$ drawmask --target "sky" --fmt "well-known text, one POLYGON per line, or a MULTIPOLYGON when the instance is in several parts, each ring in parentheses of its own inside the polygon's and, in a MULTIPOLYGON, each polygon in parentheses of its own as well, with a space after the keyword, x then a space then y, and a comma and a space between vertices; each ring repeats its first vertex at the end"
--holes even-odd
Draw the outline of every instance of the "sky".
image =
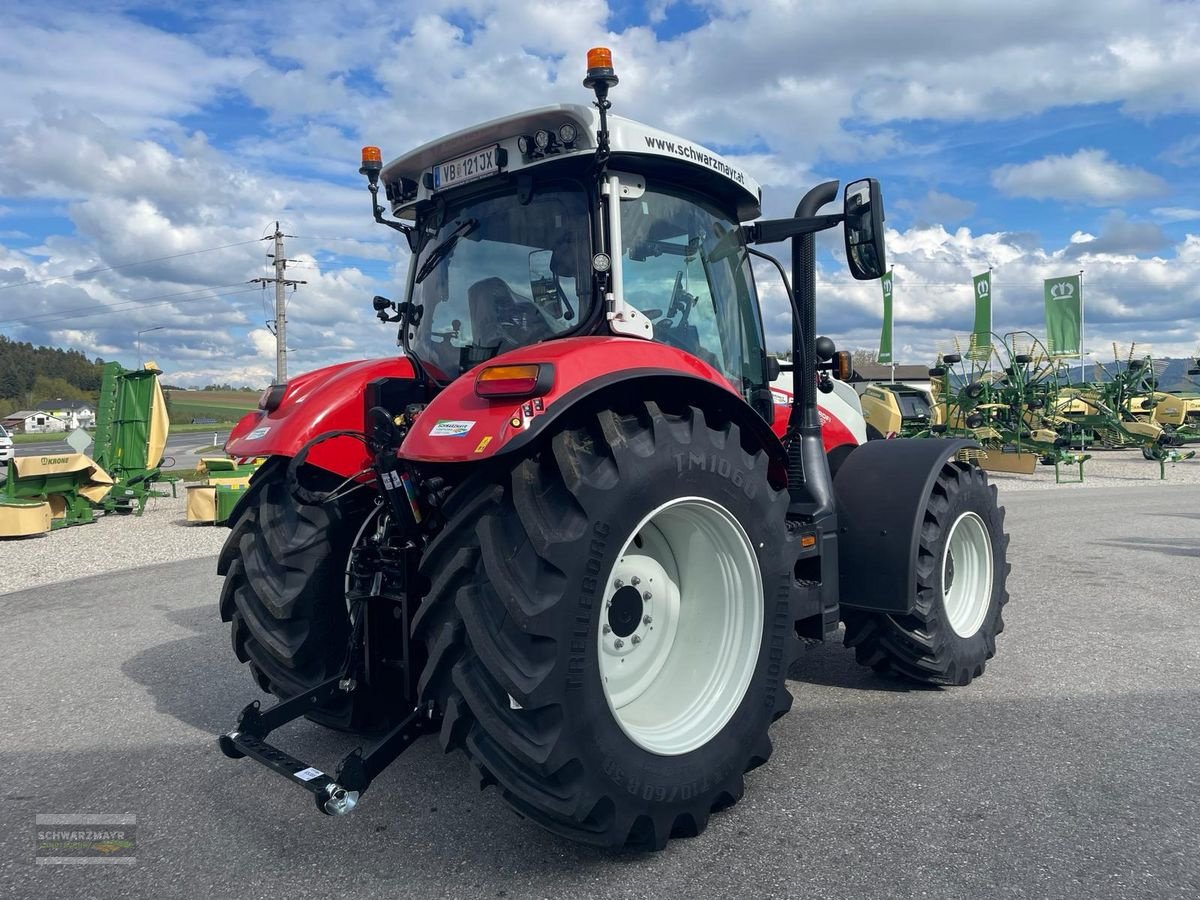
MULTIPOLYGON (((973 327, 972 275, 992 268, 994 331, 1042 330, 1042 279, 1084 272, 1086 354, 1111 360, 1112 345, 1178 357, 1200 350, 1200 5, 1190 0, 884 2, 749 0, 364 2, 34 2, 7 0, 0 16, 0 335, 137 365, 139 345, 174 384, 268 384, 274 374, 273 296, 249 280, 272 275, 266 256, 277 220, 287 235, 288 277, 307 282, 288 297, 289 370, 293 374, 338 361, 396 353, 394 330, 372 316, 372 295, 401 296, 408 250, 398 234, 373 223, 358 158, 362 144, 380 144, 386 159, 466 125, 548 103, 589 103, 582 81, 588 47, 610 46, 621 82, 611 93, 615 111, 723 152, 764 184, 764 215, 787 216, 807 189, 820 181, 875 176, 884 190, 889 263, 894 267, 897 362, 928 363, 973 327)), ((879 283, 850 280, 832 232, 820 238, 818 326, 844 349, 877 348, 882 314, 879 283)), ((777 275, 756 266, 770 348, 787 348, 789 316, 777 275)))

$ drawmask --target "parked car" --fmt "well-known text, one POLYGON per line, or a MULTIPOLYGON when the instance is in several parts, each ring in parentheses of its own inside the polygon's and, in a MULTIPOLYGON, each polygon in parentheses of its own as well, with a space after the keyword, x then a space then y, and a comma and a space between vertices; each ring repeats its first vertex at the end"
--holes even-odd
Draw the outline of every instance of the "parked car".
POLYGON ((6 429, 0 424, 0 463, 5 463, 14 457, 14 445, 12 439, 6 429))

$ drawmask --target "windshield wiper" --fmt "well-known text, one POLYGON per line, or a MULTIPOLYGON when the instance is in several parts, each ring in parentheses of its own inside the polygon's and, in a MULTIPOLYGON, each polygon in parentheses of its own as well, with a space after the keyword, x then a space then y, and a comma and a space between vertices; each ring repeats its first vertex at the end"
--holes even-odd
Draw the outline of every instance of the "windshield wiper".
POLYGON ((415 283, 420 284, 435 269, 437 265, 451 253, 461 237, 467 235, 477 227, 479 223, 477 219, 472 218, 465 221, 458 226, 439 244, 432 250, 416 274, 415 283))

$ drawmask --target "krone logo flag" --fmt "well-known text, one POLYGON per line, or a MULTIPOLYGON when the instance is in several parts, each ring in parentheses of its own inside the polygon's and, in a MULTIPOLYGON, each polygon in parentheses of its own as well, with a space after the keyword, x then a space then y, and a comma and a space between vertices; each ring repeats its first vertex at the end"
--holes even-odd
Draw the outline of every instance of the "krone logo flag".
POLYGON ((1046 279, 1044 285, 1045 319, 1048 349, 1053 356, 1076 356, 1080 354, 1080 342, 1082 315, 1081 277, 1076 275, 1060 278, 1046 279))
POLYGON ((973 358, 987 358, 991 353, 992 312, 991 305, 991 271, 973 277, 975 304, 974 328, 971 336, 969 354, 973 358))
POLYGON ((880 279, 883 298, 883 324, 877 361, 882 364, 889 364, 893 363, 892 339, 893 335, 893 272, 887 271, 880 279))

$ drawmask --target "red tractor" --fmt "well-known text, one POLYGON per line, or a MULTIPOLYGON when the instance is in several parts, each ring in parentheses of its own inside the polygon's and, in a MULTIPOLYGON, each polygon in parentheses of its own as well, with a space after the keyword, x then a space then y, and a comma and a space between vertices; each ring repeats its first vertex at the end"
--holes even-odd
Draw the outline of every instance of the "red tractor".
POLYGON ((436 732, 444 748, 464 751, 482 785, 493 785, 519 814, 564 837, 597 845, 656 847, 703 830, 711 814, 742 797, 744 774, 770 758, 769 726, 792 704, 785 677, 803 642, 844 637, 864 666, 927 683, 962 686, 983 672, 1001 628, 1007 570, 1003 514, 968 441, 866 441, 860 410, 833 374, 847 375, 849 357, 815 335, 815 232, 842 224, 850 271, 861 280, 885 271, 882 198, 873 179, 849 185, 841 214, 818 212, 838 194, 836 181, 809 190, 791 219, 758 220, 762 191, 740 167, 691 142, 609 114, 609 89, 618 82, 607 50, 589 52, 587 79, 595 104, 546 107, 471 127, 383 164, 377 147, 363 150, 375 219, 405 235, 412 254, 403 301, 374 298, 379 318, 398 324, 401 356, 335 365, 271 387, 226 445, 235 456, 269 456, 229 521, 232 531, 220 556, 221 618, 231 624, 233 651, 277 704, 247 706, 219 746, 230 757, 250 756, 310 791, 326 814, 348 813, 376 776, 422 733, 436 732), (770 388, 779 366, 768 354, 749 256, 766 256, 751 245, 792 241, 794 396, 770 388), (271 730, 299 717, 371 737, 328 774, 266 742, 271 730), (392 216, 377 202, 382 183, 392 216))

